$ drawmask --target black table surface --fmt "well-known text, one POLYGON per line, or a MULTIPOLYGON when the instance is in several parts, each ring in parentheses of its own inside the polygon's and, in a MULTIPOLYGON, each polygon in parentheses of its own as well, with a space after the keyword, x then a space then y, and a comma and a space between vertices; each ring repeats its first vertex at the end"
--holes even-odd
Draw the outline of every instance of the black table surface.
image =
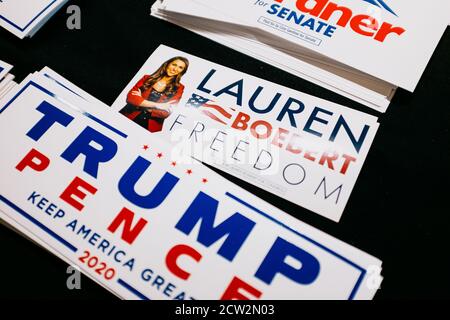
MULTIPOLYGON (((149 16, 152 0, 89 0, 69 1, 81 8, 81 30, 69 30, 65 24, 69 16, 66 12, 67 5, 52 18, 32 39, 20 40, 0 27, 0 59, 14 65, 13 73, 19 82, 28 74, 48 66, 107 104, 111 104, 154 50, 161 44, 167 45, 209 60, 279 84, 379 116, 381 125, 340 223, 335 223, 239 180, 221 173, 231 180, 293 216, 373 255, 382 260, 384 281, 375 299, 450 298, 450 256, 448 252, 450 224, 450 27, 445 33, 414 93, 398 90, 387 112, 380 114, 355 102, 266 64, 213 42, 174 25, 149 16)), ((67 290, 67 264, 5 227, 0 225, 0 298, 117 299, 113 295, 86 277, 82 278, 82 290, 67 290)))

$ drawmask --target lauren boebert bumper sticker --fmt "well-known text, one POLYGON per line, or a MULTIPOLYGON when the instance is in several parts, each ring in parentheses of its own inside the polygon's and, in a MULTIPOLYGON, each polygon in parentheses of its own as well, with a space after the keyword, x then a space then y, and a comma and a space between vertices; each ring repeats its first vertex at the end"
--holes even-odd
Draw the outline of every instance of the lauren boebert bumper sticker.
POLYGON ((114 103, 113 108, 131 121, 144 132, 149 132, 171 143, 176 150, 194 157, 294 203, 335 221, 339 221, 380 124, 376 117, 266 81, 161 45, 151 56, 114 103))

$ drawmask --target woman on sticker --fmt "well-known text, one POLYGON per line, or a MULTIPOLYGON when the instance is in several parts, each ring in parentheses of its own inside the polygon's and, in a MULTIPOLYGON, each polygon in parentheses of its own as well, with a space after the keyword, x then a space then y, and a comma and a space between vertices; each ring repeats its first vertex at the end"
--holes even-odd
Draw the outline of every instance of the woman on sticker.
POLYGON ((180 102, 183 93, 184 85, 180 83, 182 76, 188 71, 189 62, 186 58, 178 56, 171 59, 163 63, 157 71, 150 75, 145 75, 129 92, 127 96, 127 105, 119 112, 133 121, 151 132, 158 132, 162 130, 164 121, 172 112, 172 107, 180 102))

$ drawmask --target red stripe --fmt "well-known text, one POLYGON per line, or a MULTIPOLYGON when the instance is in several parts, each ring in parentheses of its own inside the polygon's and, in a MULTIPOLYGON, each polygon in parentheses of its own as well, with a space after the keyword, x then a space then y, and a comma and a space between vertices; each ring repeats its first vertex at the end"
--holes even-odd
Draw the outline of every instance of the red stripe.
POLYGON ((229 113, 225 111, 222 107, 215 105, 204 104, 203 107, 207 107, 215 110, 222 114, 225 117, 229 119, 233 116, 229 113))
POLYGON ((206 110, 202 110, 202 113, 206 115, 214 120, 215 120, 221 123, 226 125, 226 123, 210 112, 206 110))

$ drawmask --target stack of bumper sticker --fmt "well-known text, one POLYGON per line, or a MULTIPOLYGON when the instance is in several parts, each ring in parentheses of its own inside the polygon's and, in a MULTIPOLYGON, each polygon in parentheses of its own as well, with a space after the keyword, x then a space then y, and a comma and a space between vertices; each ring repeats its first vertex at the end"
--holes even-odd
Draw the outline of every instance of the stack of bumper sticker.
POLYGON ((146 132, 123 116, 111 111, 102 103, 49 69, 45 69, 29 76, 0 100, 0 146, 3 151, 0 161, 0 215, 10 225, 68 263, 78 265, 84 273, 121 298, 128 299, 372 299, 378 288, 373 279, 380 283, 381 261, 292 217, 218 175, 201 164, 177 157, 170 145, 156 136, 146 132))
POLYGON ((15 81, 14 80, 14 75, 10 73, 12 66, 4 61, 0 60, 0 99, 5 95, 17 85, 15 81))
POLYGON ((263 61, 347 97, 381 112, 386 110, 398 87, 413 92, 427 64, 447 26, 450 9, 450 2, 446 0, 423 1, 379 0, 257 0, 157 0, 152 7, 152 15, 167 20, 229 47, 263 61))
POLYGON ((15 35, 20 38, 31 37, 59 10, 68 0, 0 0, 0 26, 1 26, 15 35))

